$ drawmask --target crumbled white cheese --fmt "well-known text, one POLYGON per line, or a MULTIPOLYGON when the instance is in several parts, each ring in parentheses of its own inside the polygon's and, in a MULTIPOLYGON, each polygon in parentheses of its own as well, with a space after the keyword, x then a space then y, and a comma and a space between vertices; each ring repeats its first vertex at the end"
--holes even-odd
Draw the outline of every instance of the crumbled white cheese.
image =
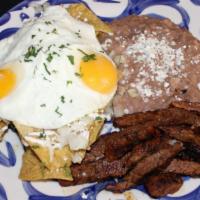
POLYGON ((168 77, 177 76, 181 77, 184 76, 183 70, 184 68, 184 55, 183 48, 176 49, 171 47, 168 43, 167 39, 164 37, 160 40, 151 34, 147 35, 141 33, 138 37, 134 38, 133 37, 134 43, 129 45, 126 49, 126 54, 132 57, 134 63, 140 65, 135 81, 130 85, 135 87, 140 95, 145 102, 150 97, 157 97, 162 95, 163 91, 156 89, 159 88, 163 85, 166 89, 169 85, 167 81, 168 77), (156 88, 155 83, 158 87, 156 88))

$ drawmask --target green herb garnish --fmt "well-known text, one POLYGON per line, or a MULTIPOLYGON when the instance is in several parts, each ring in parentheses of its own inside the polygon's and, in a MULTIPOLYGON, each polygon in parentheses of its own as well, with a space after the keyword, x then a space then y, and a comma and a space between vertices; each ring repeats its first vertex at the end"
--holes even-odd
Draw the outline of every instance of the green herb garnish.
POLYGON ((62 103, 65 103, 65 97, 63 96, 61 96, 60 99, 62 103))
POLYGON ((58 47, 61 49, 65 48, 67 47, 63 44, 58 47))
POLYGON ((78 49, 78 51, 79 51, 83 54, 85 55, 82 57, 82 60, 85 62, 87 62, 91 60, 96 60, 96 55, 94 54, 88 54, 83 51, 84 50, 78 49))
POLYGON ((73 83, 72 82, 71 80, 67 80, 67 86, 73 83))
POLYGON ((44 76, 43 75, 43 78, 45 81, 52 82, 44 76))
POLYGON ((80 77, 84 76, 83 75, 77 72, 76 71, 75 76, 80 77))
POLYGON ((48 62, 51 62, 53 59, 53 57, 51 53, 49 53, 47 59, 48 62))
POLYGON ((45 24, 48 25, 53 24, 49 21, 45 21, 45 24))
POLYGON ((46 107, 46 104, 41 104, 40 107, 46 107))
POLYGON ((36 35, 32 35, 31 37, 32 39, 36 37, 36 35))
POLYGON ((48 48, 48 52, 50 50, 53 45, 49 45, 48 48))
POLYGON ((52 33, 57 34, 58 34, 57 31, 57 29, 55 27, 52 31, 52 33))
POLYGON ((58 106, 55 110, 55 111, 60 117, 64 115, 59 111, 59 107, 58 106))
POLYGON ((97 121, 103 120, 102 119, 102 117, 98 116, 94 119, 97 121))
POLYGON ((45 69, 48 74, 51 75, 51 72, 49 71, 47 66, 46 63, 43 63, 45 69))
POLYGON ((81 38, 80 31, 80 30, 77 32, 74 33, 76 34, 78 38, 81 38))
POLYGON ((38 49, 37 50, 34 46, 30 46, 28 49, 27 53, 24 55, 24 60, 25 62, 29 62, 33 60, 29 59, 32 57, 36 57, 40 51, 41 51, 42 47, 38 49))
POLYGON ((74 65, 74 56, 70 55, 68 56, 67 56, 71 64, 74 65))
POLYGON ((40 133, 39 138, 41 138, 46 139, 46 134, 43 129, 43 132, 40 133))
POLYGON ((54 51, 52 54, 55 55, 60 56, 57 52, 54 51))

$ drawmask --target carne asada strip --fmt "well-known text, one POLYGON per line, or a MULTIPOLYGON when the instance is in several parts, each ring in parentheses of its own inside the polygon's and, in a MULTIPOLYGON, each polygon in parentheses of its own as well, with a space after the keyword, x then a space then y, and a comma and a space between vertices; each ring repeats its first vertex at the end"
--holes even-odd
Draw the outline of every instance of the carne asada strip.
POLYGON ((185 149, 181 152, 178 154, 176 158, 179 159, 183 160, 194 161, 200 163, 200 148, 195 145, 194 145, 190 143, 184 143, 184 145, 185 149))
POLYGON ((118 183, 114 185, 108 185, 107 189, 114 192, 121 192, 132 187, 136 186, 137 183, 146 175, 158 168, 164 165, 171 159, 177 155, 182 149, 183 151, 183 147, 182 143, 178 142, 174 143, 174 141, 169 141, 164 145, 160 145, 160 146, 158 151, 140 161, 129 173, 125 176, 123 181, 118 183))
POLYGON ((189 176, 199 176, 200 174, 200 163, 191 161, 183 160, 174 159, 170 164, 164 171, 164 172, 168 172, 178 174, 189 176))
POLYGON ((200 146, 200 135, 195 134, 193 130, 191 128, 180 126, 172 126, 168 127, 158 127, 168 136, 174 138, 183 142, 192 143, 198 146, 199 148, 200 146))
POLYGON ((97 142, 92 145, 90 151, 88 151, 83 161, 83 163, 90 162, 94 162, 105 157, 110 161, 112 161, 118 159, 133 148, 133 145, 135 145, 141 142, 151 138, 155 136, 156 132, 154 128, 150 127, 146 127, 142 125, 143 126, 139 126, 129 127, 119 132, 115 132, 105 135, 101 136, 97 141, 97 142))
POLYGON ((178 191, 182 185, 183 184, 183 180, 181 176, 179 175, 174 174, 170 173, 159 173, 161 174, 156 174, 149 176, 145 182, 145 186, 148 192, 152 197, 156 198, 165 196, 169 194, 172 194, 178 191))
POLYGON ((71 168, 72 173, 74 180, 73 182, 69 181, 60 181, 61 186, 66 186, 80 184, 91 182, 101 181, 113 177, 111 178, 121 177, 125 175, 136 163, 145 157, 149 156, 153 152, 155 152, 159 147, 160 142, 160 138, 158 137, 153 139, 137 145, 133 148, 131 152, 129 152, 124 156, 121 159, 110 162, 106 160, 99 160, 95 162, 89 163, 83 163, 79 165, 73 165, 71 168))
POLYGON ((142 124, 148 124, 155 127, 160 126, 161 126, 184 125, 182 124, 196 126, 196 127, 200 126, 200 116, 198 116, 195 112, 191 112, 183 109, 175 108, 167 108, 169 109, 164 109, 155 111, 151 111, 144 113, 139 113, 126 115, 122 117, 114 118, 113 124, 117 127, 122 127, 120 128, 142 124))
POLYGON ((172 102, 171 105, 172 106, 177 108, 181 108, 189 111, 195 111, 200 112, 200 103, 196 102, 192 102, 180 101, 175 101, 177 102, 172 102))

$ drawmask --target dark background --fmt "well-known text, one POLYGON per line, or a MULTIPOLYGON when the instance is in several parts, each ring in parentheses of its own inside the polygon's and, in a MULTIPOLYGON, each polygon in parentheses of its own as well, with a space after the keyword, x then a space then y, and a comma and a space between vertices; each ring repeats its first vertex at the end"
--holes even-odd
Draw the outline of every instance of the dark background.
POLYGON ((22 1, 23 0, 0 0, 0 16, 1 16, 10 9, 14 6, 22 1))

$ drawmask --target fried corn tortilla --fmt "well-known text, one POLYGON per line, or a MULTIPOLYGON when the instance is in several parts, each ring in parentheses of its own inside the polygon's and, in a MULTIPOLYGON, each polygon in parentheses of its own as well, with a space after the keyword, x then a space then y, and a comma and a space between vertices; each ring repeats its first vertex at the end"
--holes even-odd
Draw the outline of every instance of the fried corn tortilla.
POLYGON ((62 166, 64 167, 50 169, 46 168, 46 167, 39 159, 30 148, 24 153, 23 158, 23 162, 19 177, 20 179, 28 181, 46 180, 49 179, 61 179, 71 181, 73 180, 72 177, 71 173, 70 168, 65 165, 62 166))
MULTIPOLYGON (((14 124, 20 136, 21 140, 25 142, 30 148, 33 153, 32 154, 28 153, 23 159, 23 163, 20 175, 20 178, 24 180, 41 180, 36 178, 37 177, 41 176, 41 169, 39 173, 40 166, 46 167, 45 168, 45 172, 47 171, 53 172, 48 175, 53 175, 55 176, 53 178, 69 180, 73 180, 70 171, 70 166, 73 160, 79 163, 80 163, 84 157, 86 152, 86 148, 85 150, 81 150, 75 151, 70 150, 69 145, 67 145, 60 149, 54 149, 52 159, 48 148, 42 146, 37 143, 31 142, 30 141, 26 139, 26 137, 29 133, 41 131, 42 133, 42 130, 21 125, 15 122, 14 123, 14 124), (38 160, 38 162, 34 164, 36 165, 37 163, 37 167, 35 167, 31 174, 26 174, 30 168, 31 168, 33 163, 32 164, 30 160, 34 157, 36 157, 34 161, 38 160), (56 172, 64 167, 64 172, 68 171, 67 175, 66 177, 66 173, 57 173, 53 174, 56 172), (56 174, 59 176, 57 177, 56 178, 56 174), (34 173, 37 172, 37 174, 34 173)), ((90 132, 88 147, 93 143, 95 142, 103 125, 103 120, 95 120, 97 121, 93 121, 93 123, 89 125, 89 134, 90 132)), ((51 179, 50 176, 48 177, 44 176, 44 179, 51 179)))
POLYGON ((67 10, 70 14, 73 17, 79 20, 87 23, 94 26, 95 29, 98 35, 99 32, 112 33, 112 31, 109 26, 96 16, 85 4, 80 3, 78 4, 73 4, 68 7, 67 10))

